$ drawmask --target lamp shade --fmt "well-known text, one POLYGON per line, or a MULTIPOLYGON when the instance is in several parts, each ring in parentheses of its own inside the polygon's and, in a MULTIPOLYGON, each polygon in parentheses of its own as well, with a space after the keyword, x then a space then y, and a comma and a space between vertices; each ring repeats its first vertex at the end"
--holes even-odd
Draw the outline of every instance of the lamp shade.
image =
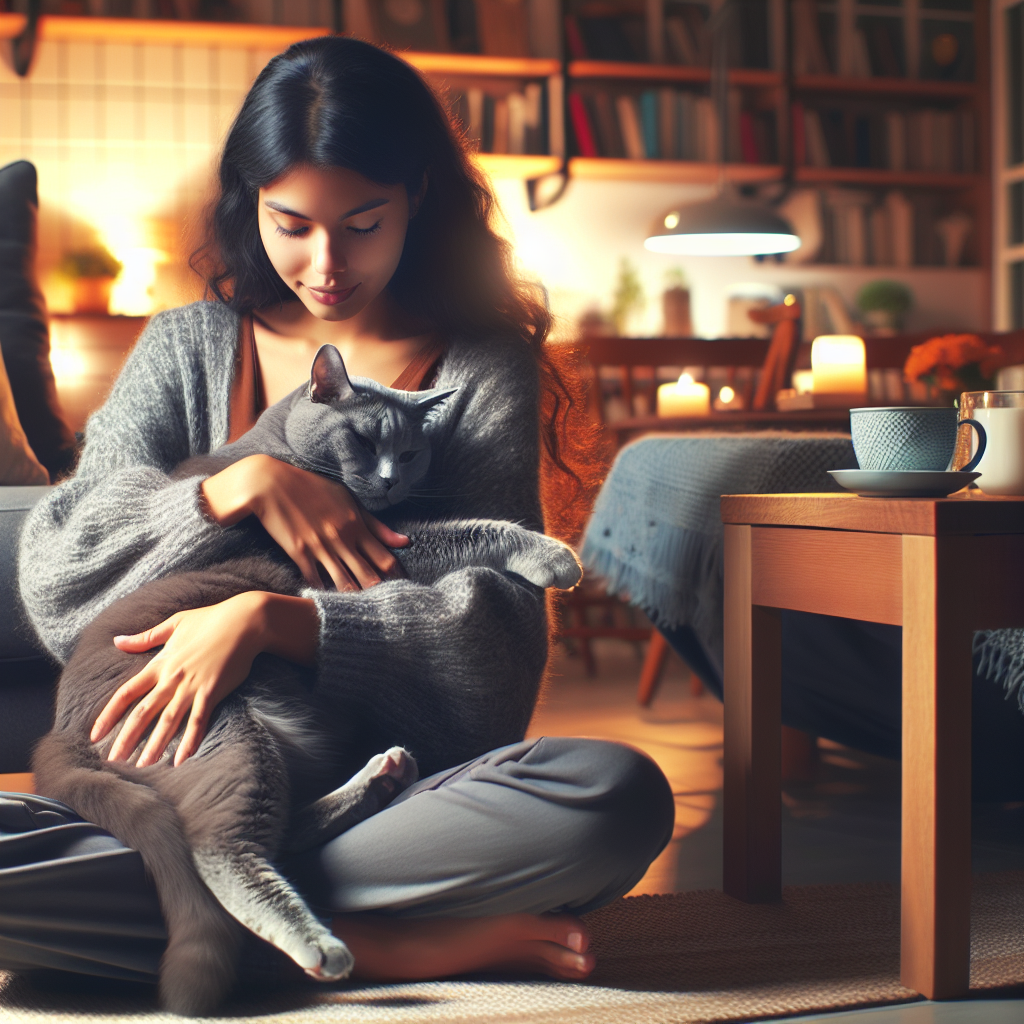
POLYGON ((800 247, 800 240, 786 220, 766 207, 755 203, 716 198, 712 200, 681 206, 670 211, 656 222, 644 244, 649 251, 673 255, 716 255, 727 256, 772 254, 792 251, 800 247))

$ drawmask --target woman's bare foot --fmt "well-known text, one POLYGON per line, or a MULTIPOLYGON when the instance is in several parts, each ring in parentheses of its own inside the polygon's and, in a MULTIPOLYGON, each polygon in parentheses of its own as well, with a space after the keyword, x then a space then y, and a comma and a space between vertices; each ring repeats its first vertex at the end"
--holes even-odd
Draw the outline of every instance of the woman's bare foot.
POLYGON ((582 980, 594 970, 595 958, 586 952, 590 938, 582 922, 568 915, 513 914, 494 917, 401 919, 364 915, 341 915, 332 922, 332 932, 346 942, 355 958, 354 979, 391 982, 436 979, 474 972, 542 973, 561 980, 582 980))

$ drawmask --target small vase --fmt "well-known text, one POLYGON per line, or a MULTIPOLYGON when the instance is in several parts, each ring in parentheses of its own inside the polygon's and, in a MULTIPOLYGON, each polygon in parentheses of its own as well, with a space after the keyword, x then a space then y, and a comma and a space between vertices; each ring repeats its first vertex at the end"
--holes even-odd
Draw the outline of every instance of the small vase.
POLYGON ((110 277, 83 277, 74 279, 72 300, 74 312, 80 314, 108 314, 111 292, 114 279, 110 277))

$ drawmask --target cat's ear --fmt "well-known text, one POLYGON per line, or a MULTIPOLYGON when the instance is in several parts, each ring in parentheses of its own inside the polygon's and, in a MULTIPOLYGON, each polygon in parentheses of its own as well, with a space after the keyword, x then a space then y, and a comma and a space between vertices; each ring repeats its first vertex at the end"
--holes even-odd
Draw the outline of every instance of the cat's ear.
POLYGON ((448 389, 435 389, 417 394, 414 393, 414 403, 417 410, 424 415, 443 401, 458 391, 458 387, 448 389))
POLYGON ((312 365, 309 392, 311 401, 315 403, 330 403, 349 397, 355 393, 348 376, 341 354, 335 346, 327 344, 319 348, 312 365))

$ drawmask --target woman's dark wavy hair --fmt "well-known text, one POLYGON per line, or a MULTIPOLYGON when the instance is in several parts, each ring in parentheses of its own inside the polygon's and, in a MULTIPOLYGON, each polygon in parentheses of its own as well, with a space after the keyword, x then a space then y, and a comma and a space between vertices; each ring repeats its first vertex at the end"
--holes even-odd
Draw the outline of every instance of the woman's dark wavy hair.
POLYGON ((215 297, 242 315, 295 296, 271 265, 260 238, 257 216, 257 192, 294 166, 345 167, 383 185, 403 184, 411 196, 427 188, 416 215, 410 222, 402 256, 387 289, 405 311, 444 336, 514 338, 529 346, 537 360, 543 392, 542 431, 547 460, 542 476, 550 525, 562 535, 574 535, 588 509, 596 474, 588 449, 592 432, 573 423, 580 406, 575 375, 545 344, 552 319, 534 290, 513 273, 511 248, 489 227, 495 199, 469 158, 466 141, 422 78, 409 64, 370 44, 345 37, 322 37, 297 43, 266 65, 247 95, 227 137, 219 168, 220 192, 213 207, 211 236, 190 260, 215 297))

